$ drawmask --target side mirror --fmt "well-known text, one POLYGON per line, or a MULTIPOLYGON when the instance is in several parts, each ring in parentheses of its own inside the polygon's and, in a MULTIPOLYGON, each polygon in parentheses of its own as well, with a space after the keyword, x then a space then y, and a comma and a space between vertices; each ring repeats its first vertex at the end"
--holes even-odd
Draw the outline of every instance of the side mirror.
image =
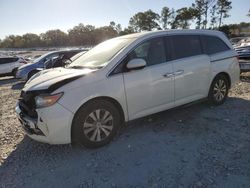
POLYGON ((130 70, 135 69, 140 69, 145 67, 146 65, 146 61, 144 59, 138 58, 136 58, 131 60, 127 63, 126 67, 130 70))

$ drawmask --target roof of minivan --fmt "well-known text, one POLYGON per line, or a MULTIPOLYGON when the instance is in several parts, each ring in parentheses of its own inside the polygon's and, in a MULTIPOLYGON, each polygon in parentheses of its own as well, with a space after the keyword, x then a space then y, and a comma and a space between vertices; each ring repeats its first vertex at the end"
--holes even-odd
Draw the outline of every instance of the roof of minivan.
POLYGON ((136 38, 150 36, 158 35, 163 34, 201 34, 216 35, 220 35, 220 37, 223 33, 219 31, 214 30, 210 30, 194 29, 170 29, 172 30, 167 30, 151 31, 147 31, 138 33, 130 34, 122 36, 120 37, 123 38, 136 38))

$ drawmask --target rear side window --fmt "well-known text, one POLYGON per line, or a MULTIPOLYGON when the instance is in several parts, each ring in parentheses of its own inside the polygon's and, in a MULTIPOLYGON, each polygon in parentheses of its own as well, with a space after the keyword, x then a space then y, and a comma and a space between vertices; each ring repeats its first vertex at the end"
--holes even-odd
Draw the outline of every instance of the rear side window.
POLYGON ((209 55, 221 52, 226 51, 230 49, 222 40, 217 37, 211 36, 202 36, 202 41, 204 48, 204 52, 209 55))
POLYGON ((0 64, 5 64, 15 62, 19 59, 17 58, 0 58, 0 64))
POLYGON ((200 38, 199 36, 191 35, 176 35, 171 37, 172 39, 173 49, 174 55, 173 59, 178 59, 193 56, 202 54, 202 50, 201 45, 200 38))

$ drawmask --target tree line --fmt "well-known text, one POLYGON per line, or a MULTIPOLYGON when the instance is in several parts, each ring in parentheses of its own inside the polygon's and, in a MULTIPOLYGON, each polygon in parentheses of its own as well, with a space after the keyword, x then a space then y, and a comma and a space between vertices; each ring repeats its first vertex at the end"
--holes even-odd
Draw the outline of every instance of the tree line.
MULTIPOLYGON (((229 0, 195 0, 190 7, 184 7, 176 10, 169 7, 163 7, 160 13, 156 13, 150 9, 144 12, 138 12, 129 19, 128 27, 122 29, 121 24, 116 24, 113 20, 108 26, 96 27, 92 25, 85 25, 81 23, 66 32, 64 32, 58 29, 48 31, 39 35, 31 33, 28 33, 21 36, 19 35, 10 35, 0 41, 0 48, 26 48, 41 47, 86 46, 93 46, 107 39, 122 35, 128 34, 136 32, 169 29, 186 29, 190 28, 191 22, 195 24, 196 29, 218 29, 230 34, 230 29, 239 29, 244 23, 239 24, 223 25, 224 20, 230 16, 229 12, 232 8, 232 2, 229 0)), ((250 16, 250 9, 247 15, 250 16)))

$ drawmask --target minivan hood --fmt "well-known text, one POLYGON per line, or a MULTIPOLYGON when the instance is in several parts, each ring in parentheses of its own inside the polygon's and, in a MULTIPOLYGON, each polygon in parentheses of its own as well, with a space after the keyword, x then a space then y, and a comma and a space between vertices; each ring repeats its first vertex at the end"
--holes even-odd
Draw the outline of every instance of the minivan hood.
POLYGON ((57 84, 57 89, 58 87, 58 83, 62 83, 62 85, 65 85, 65 83, 69 83, 69 82, 74 80, 78 78, 86 75, 96 70, 94 69, 86 69, 88 68, 83 69, 79 69, 61 68, 56 68, 54 69, 49 69, 42 71, 38 73, 32 77, 28 81, 25 85, 23 89, 23 91, 30 91, 43 90, 47 90, 51 88, 52 86, 57 84))

